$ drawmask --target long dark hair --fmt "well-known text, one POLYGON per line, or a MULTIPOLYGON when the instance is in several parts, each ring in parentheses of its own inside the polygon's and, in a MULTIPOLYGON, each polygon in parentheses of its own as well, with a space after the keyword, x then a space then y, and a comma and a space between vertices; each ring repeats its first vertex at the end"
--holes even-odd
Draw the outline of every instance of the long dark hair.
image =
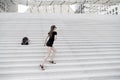
POLYGON ((50 38, 52 35, 52 33, 56 27, 55 25, 52 25, 50 30, 48 34, 49 34, 50 38))

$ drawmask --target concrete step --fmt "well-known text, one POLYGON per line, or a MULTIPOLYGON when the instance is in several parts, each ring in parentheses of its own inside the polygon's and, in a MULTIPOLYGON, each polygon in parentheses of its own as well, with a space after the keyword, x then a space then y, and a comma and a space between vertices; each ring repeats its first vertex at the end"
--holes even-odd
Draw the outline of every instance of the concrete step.
MULTIPOLYGON (((79 72, 80 73, 82 71, 87 71, 85 72, 90 71, 94 72, 101 71, 101 72, 108 71, 116 71, 114 70, 120 69, 120 65, 116 66, 114 66, 110 65, 112 66, 108 66, 96 67, 79 67, 75 66, 72 68, 73 67, 69 67, 65 68, 67 67, 61 68, 56 68, 58 67, 52 68, 50 67, 46 68, 48 70, 46 71, 50 71, 48 73, 52 72, 51 73, 51 74, 55 72, 54 71, 60 72, 64 72, 68 73, 74 71, 75 72, 79 72)), ((20 68, 1 68, 0 70, 1 70, 0 74, 17 74, 18 73, 19 74, 24 73, 28 74, 26 73, 36 73, 41 74, 42 73, 39 66, 35 67, 28 67, 24 68, 26 67, 20 68)), ((114 73, 116 72, 112 72, 114 73)), ((119 73, 119 70, 118 71, 119 73)))
MULTIPOLYGON (((100 46, 103 47, 107 46, 111 47, 114 46, 112 47, 117 46, 119 47, 120 45, 119 43, 94 43, 96 44, 92 43, 85 43, 87 44, 83 43, 67 43, 67 42, 64 44, 54 44, 54 46, 59 47, 65 47, 63 46, 68 47, 74 48, 75 47, 96 47, 100 46)), ((25 47, 23 48, 28 47, 28 48, 31 47, 40 47, 38 48, 44 47, 43 44, 35 43, 37 44, 33 43, 29 44, 31 45, 25 46, 21 45, 20 43, 12 44, 4 43, 6 44, 0 44, 0 47, 25 47)))
MULTIPOLYGON (((64 68, 71 67, 75 67, 73 66, 80 67, 93 67, 94 65, 94 67, 109 66, 114 66, 112 65, 117 66, 119 66, 120 65, 120 61, 115 60, 117 61, 115 61, 113 58, 113 61, 107 60, 109 61, 105 60, 107 61, 103 60, 100 61, 102 62, 98 61, 85 61, 87 62, 83 61, 77 62, 71 62, 73 61, 66 63, 67 62, 62 62, 62 63, 58 61, 57 62, 55 65, 50 65, 50 64, 48 61, 46 65, 48 67, 54 68, 57 67, 62 68, 66 67, 64 68)), ((36 67, 40 65, 41 61, 27 61, 21 62, 23 61, 19 62, 21 61, 16 62, 18 61, 14 62, 0 62, 1 65, 0 68, 22 68, 26 67, 24 68, 31 67, 36 67)))
MULTIPOLYGON (((72 49, 79 49, 79 48, 119 48, 120 47, 120 45, 112 45, 112 44, 111 45, 94 45, 94 44, 93 45, 82 45, 80 44, 80 46, 78 47, 79 46, 73 45, 73 46, 70 46, 70 48, 72 48, 72 49), (111 45, 112 45, 112 46, 111 45)), ((14 46, 14 45, 12 46, 12 45, 8 45, 8 46, 6 46, 6 48, 4 48, 3 46, 0 46, 0 49, 3 49, 4 50, 4 49, 31 49, 32 48, 32 49, 38 49, 40 48, 43 49, 44 48, 43 45, 35 46, 35 45, 28 45, 28 46, 24 46, 24 45, 18 45, 18 46, 14 46)), ((59 48, 63 48, 66 49, 69 48, 69 46, 56 46, 56 43, 55 46, 57 48, 59 49, 59 48)))
MULTIPOLYGON (((75 52, 77 53, 71 53, 73 52, 69 53, 63 53, 65 52, 61 53, 57 53, 56 56, 62 56, 60 57, 65 56, 80 56, 78 57, 87 56, 107 56, 111 55, 109 56, 116 55, 120 55, 120 53, 118 52, 98 52, 100 53, 96 52, 98 53, 94 52, 82 53, 77 52, 79 53, 75 52)), ((0 53, 0 57, 20 57, 27 56, 25 57, 39 56, 45 56, 43 55, 47 54, 47 52, 45 53, 0 53)))
MULTIPOLYGON (((89 58, 87 59, 92 58, 97 58, 95 57, 100 58, 110 58, 117 57, 115 58, 120 57, 120 53, 118 54, 114 54, 110 55, 112 54, 107 55, 109 54, 105 55, 106 54, 100 55, 74 55, 76 54, 72 55, 56 55, 57 60, 58 59, 61 58, 83 58, 81 59, 85 58, 89 58)), ((0 56, 1 60, 4 59, 9 59, 14 58, 12 59, 17 58, 19 59, 20 57, 21 59, 23 58, 27 59, 28 58, 33 58, 31 59, 35 58, 35 59, 44 57, 45 56, 40 54, 38 55, 26 56, 22 55, 24 56, 13 56, 15 55, 11 56, 0 56)))
MULTIPOLYGON (((65 49, 57 50, 58 54, 60 52, 68 52, 66 53, 70 52, 74 52, 72 53, 79 52, 92 52, 90 51, 94 52, 98 52, 103 51, 101 52, 112 51, 119 52, 120 50, 119 48, 111 49, 107 48, 109 49, 78 49, 80 50, 76 49, 65 49)), ((43 52, 43 53, 47 51, 45 50, 46 48, 43 50, 44 49, 38 50, 29 50, 31 49, 27 50, 14 50, 16 49, 12 50, 1 50, 0 49, 1 53, 5 53, 10 52, 10 53, 14 52, 18 53, 16 52, 33 52, 31 53, 41 52, 39 53, 43 52)))
MULTIPOLYGON (((89 70, 86 70, 82 69, 84 70, 78 69, 69 69, 71 70, 67 69, 62 69, 62 71, 60 70, 52 69, 44 71, 44 72, 40 70, 39 72, 32 72, 28 71, 28 73, 24 72, 25 71, 21 71, 21 73, 17 73, 17 72, 14 74, 11 73, 11 75, 7 75, 8 77, 12 77, 11 76, 16 78, 17 76, 19 78, 20 77, 24 79, 43 79, 41 78, 46 79, 48 78, 49 80, 49 77, 53 79, 57 79, 68 78, 75 78, 75 77, 79 78, 98 77, 114 76, 119 76, 120 75, 119 70, 115 69, 109 69, 111 68, 100 70, 102 69, 98 69, 96 68, 95 70, 91 70, 87 69, 89 70), (45 74, 47 74, 47 78, 46 75, 45 74), (74 76, 69 76, 72 75, 74 76)), ((1 75, 3 76, 6 74, 1 75)))
MULTIPOLYGON (((85 75, 78 76, 75 74, 75 76, 69 76, 69 75, 65 75, 66 77, 64 77, 64 75, 61 75, 61 76, 47 76, 47 77, 46 76, 39 76, 38 78, 36 74, 35 76, 32 76, 32 74, 30 76, 29 75, 26 76, 26 75, 24 76, 24 75, 19 75, 19 76, 11 75, 11 76, 8 76, 9 80, 28 80, 29 79, 29 80, 39 80, 42 79, 42 80, 59 80, 60 79, 60 80, 80 80, 81 79, 81 80, 89 80, 89 79, 92 79, 92 80, 113 80, 114 79, 114 80, 119 80, 119 75, 116 74, 112 74, 112 75, 100 75, 100 76, 98 76, 96 75, 96 76, 89 76, 89 74, 85 75), (87 75, 88 75, 88 76, 87 75), (29 77, 29 78, 28 78, 29 77)), ((2 78, 3 80, 7 80, 7 78, 4 77, 4 78, 2 78)), ((98 74, 99 75, 99 74, 98 74)))
MULTIPOLYGON (((111 60, 109 61, 115 60, 119 60, 120 59, 119 55, 118 57, 114 56, 116 57, 112 56, 114 57, 103 57, 105 58, 99 57, 101 58, 98 57, 86 58, 87 57, 83 58, 55 58, 55 61, 62 62, 72 62, 70 61, 74 62, 78 61, 76 62, 83 61, 89 61, 87 60, 91 61, 95 61, 93 60, 99 61, 104 60, 102 61, 107 60, 111 60)), ((36 58, 38 59, 34 58, 29 58, 23 59, 25 58, 20 59, 22 58, 18 59, 19 58, 15 59, 17 58, 10 58, 8 59, 9 58, 4 59, 6 58, 1 59, 0 63, 1 62, 4 62, 2 63, 7 62, 15 62, 20 61, 18 62, 25 61, 41 61, 45 58, 44 57, 42 58, 36 58)))
MULTIPOLYGON (((60 46, 54 46, 58 49, 64 49, 62 48, 66 49, 70 48, 69 49, 71 48, 72 49, 92 49, 93 48, 98 49, 107 48, 105 49, 109 48, 108 49, 114 48, 118 49, 116 48, 120 48, 120 45, 106 46, 108 45, 88 45, 90 46, 86 45, 82 46, 80 44, 79 48, 78 46, 73 46, 75 45, 69 47, 67 46, 64 47, 60 46)), ((17 49, 32 49, 30 48, 35 49, 45 49, 43 45, 41 43, 41 46, 34 46, 34 47, 30 45, 31 46, 28 45, 24 46, 26 45, 17 46, 19 47, 13 46, 9 46, 5 48, 0 46, 0 49, 4 50, 8 49, 6 50, 17 49)), ((56 45, 56 44, 55 43, 55 45, 56 45)))

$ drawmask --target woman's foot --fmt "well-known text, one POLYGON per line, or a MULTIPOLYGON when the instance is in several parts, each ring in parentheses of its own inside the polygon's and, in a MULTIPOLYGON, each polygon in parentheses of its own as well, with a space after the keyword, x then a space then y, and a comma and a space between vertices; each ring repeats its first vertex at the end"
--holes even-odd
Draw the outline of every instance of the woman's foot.
POLYGON ((55 64, 57 64, 53 61, 49 61, 50 63, 55 64))
POLYGON ((43 65, 40 65, 41 69, 44 70, 45 70, 43 65))

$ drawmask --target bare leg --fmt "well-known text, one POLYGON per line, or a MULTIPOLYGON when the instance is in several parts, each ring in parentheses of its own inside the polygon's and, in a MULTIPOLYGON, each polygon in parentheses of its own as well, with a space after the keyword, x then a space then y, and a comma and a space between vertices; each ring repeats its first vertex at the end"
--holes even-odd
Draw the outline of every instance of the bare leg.
POLYGON ((56 53, 56 49, 53 47, 51 48, 53 52, 51 56, 51 61, 54 61, 54 58, 56 53))
POLYGON ((43 65, 44 67, 44 65, 49 57, 50 57, 51 51, 51 47, 48 47, 48 53, 46 57, 44 59, 43 63, 40 65, 43 65))

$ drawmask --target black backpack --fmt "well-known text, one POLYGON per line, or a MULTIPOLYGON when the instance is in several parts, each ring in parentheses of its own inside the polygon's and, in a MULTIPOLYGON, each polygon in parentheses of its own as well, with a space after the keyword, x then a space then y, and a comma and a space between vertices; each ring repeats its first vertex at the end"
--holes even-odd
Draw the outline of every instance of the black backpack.
POLYGON ((22 45, 29 45, 29 39, 26 37, 25 36, 22 40, 21 46, 22 45))

